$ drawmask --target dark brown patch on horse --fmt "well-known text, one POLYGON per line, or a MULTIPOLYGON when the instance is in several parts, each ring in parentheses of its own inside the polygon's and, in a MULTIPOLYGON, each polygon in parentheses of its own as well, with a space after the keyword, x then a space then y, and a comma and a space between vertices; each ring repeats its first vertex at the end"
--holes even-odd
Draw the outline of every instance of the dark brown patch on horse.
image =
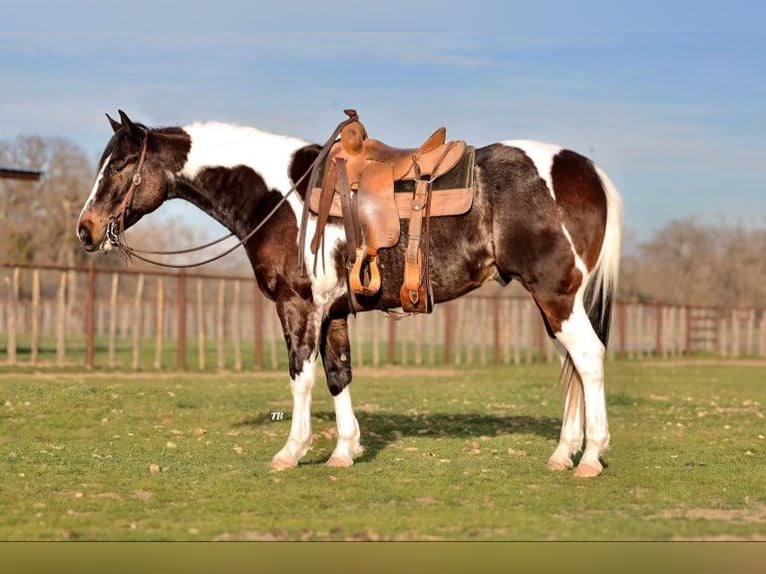
POLYGON ((607 215, 606 195, 600 178, 590 160, 570 150, 563 150, 554 157, 551 174, 556 200, 563 222, 571 237, 575 249, 589 271, 593 269, 598 259, 603 241, 607 215))
MULTIPOLYGON (((293 183, 297 182, 311 167, 312 162, 316 159, 321 149, 319 145, 312 144, 299 149, 295 152, 291 160, 289 168, 289 174, 290 178, 293 183)), ((310 175, 306 175, 297 187, 297 191, 301 198, 305 200, 310 175)))

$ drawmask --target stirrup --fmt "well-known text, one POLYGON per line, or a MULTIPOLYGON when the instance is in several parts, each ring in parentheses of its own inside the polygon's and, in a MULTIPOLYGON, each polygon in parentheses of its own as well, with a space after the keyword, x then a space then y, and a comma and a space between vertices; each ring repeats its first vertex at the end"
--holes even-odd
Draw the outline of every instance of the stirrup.
POLYGON ((377 256, 373 256, 367 257, 364 248, 358 248, 356 252, 356 259, 349 273, 349 280, 352 291, 357 294, 365 296, 373 296, 379 292, 381 287, 381 279, 377 260, 377 256), (367 262, 370 276, 369 281, 365 284, 364 282, 363 273, 365 264, 367 262))

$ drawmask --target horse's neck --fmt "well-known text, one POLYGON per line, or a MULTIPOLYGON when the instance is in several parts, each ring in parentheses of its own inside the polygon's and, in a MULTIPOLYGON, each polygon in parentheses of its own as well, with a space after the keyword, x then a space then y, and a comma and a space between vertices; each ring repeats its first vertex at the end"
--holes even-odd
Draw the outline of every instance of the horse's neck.
POLYGON ((231 231, 241 239, 245 236, 265 217, 268 212, 281 198, 280 194, 266 192, 260 189, 243 190, 237 186, 227 186, 215 187, 206 182, 181 179, 176 185, 171 197, 185 199, 206 213, 231 231))
MULTIPOLYGON (((193 124, 182 129, 190 137, 190 147, 182 166, 177 173, 177 181, 169 196, 183 198, 200 208, 240 237, 248 234, 293 186, 289 176, 290 165, 296 151, 307 145, 303 140, 269 133, 255 129, 211 122, 203 124, 193 124)), ((298 195, 294 193, 289 202, 291 211, 300 211, 298 195)))

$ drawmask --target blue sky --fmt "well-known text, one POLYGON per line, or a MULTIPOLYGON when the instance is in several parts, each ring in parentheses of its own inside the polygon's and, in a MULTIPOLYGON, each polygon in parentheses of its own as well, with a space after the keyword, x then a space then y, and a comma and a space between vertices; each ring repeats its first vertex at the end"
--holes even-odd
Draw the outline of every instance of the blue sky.
MULTIPOLYGON (((321 142, 336 124, 344 107, 356 107, 372 135, 403 145, 412 144, 440 125, 448 125, 450 135, 478 146, 505 139, 540 139, 570 147, 594 159, 609 173, 625 199, 625 225, 641 240, 671 219, 693 215, 713 222, 720 218, 762 225, 766 222, 766 58, 766 8, 755 2, 698 3, 644 2, 472 2, 470 13, 435 9, 445 3, 373 3, 360 12, 359 3, 284 3, 265 7, 254 1, 215 2, 199 9, 188 3, 139 0, 119 6, 90 1, 51 2, 4 0, 0 32, 0 139, 11 139, 22 133, 68 137, 95 159, 110 135, 103 113, 124 109, 135 119, 151 125, 178 125, 201 119, 232 121, 321 142), (369 32, 319 32, 346 24, 369 32)), ((164 213, 184 216, 192 212, 171 204, 164 213)))

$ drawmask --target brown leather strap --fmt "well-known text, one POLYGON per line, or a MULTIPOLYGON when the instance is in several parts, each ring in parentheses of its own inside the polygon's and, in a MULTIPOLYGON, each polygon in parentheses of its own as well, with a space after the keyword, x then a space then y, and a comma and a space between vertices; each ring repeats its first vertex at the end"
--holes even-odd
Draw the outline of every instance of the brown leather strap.
POLYGON ((316 254, 323 239, 325 227, 329 217, 337 180, 337 170, 334 160, 333 162, 331 157, 328 161, 324 176, 317 214, 317 224, 314 236, 310 246, 312 253, 316 254))
POLYGON ((352 207, 351 191, 347 176, 346 167, 346 163, 344 159, 338 158, 336 162, 338 186, 343 213, 343 221, 346 239, 347 264, 353 264, 357 258, 357 249, 360 245, 361 239, 360 235, 357 231, 357 227, 352 207))
POLYGON ((422 225, 428 203, 431 184, 429 180, 418 180, 413 198, 412 211, 408 232, 408 240, 405 253, 404 268, 404 281, 399 294, 404 311, 426 312, 426 295, 423 278, 423 252, 421 245, 422 225))

